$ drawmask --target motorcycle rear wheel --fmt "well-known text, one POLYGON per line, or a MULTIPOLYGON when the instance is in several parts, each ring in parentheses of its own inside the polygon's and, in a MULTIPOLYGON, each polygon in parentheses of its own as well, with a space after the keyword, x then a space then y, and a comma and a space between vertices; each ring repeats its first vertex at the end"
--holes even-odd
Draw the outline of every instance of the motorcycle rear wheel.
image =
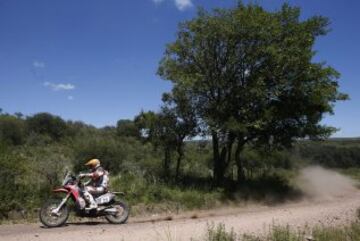
POLYGON ((53 214, 52 211, 53 210, 57 208, 61 201, 62 200, 48 200, 41 208, 39 214, 39 216, 41 223, 47 227, 58 227, 63 225, 67 220, 69 216, 69 211, 65 203, 60 210, 59 209, 58 215, 53 214))
POLYGON ((123 202, 121 201, 117 201, 111 206, 117 209, 119 211, 115 214, 108 214, 104 217, 108 220, 107 221, 113 224, 123 224, 127 222, 129 215, 129 209, 127 205, 123 202))

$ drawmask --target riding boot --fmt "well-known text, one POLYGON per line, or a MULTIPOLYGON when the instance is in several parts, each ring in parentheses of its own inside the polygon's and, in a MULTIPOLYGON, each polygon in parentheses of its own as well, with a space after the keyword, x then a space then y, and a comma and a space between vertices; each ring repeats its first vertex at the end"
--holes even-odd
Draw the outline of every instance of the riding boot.
POLYGON ((85 209, 96 209, 98 206, 94 199, 94 197, 87 191, 84 192, 84 197, 88 203, 89 204, 88 208, 85 209))

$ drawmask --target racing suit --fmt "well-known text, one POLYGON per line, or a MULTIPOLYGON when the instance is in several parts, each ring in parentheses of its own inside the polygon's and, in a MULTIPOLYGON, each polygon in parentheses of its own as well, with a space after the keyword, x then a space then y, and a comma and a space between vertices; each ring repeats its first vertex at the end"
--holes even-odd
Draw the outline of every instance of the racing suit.
POLYGON ((108 191, 109 179, 109 174, 103 167, 99 166, 93 169, 91 173, 85 174, 83 174, 83 176, 92 178, 91 179, 91 180, 85 184, 84 193, 84 197, 89 204, 89 209, 92 209, 97 208, 97 204, 94 199, 93 195, 97 195, 97 196, 105 193, 108 191))

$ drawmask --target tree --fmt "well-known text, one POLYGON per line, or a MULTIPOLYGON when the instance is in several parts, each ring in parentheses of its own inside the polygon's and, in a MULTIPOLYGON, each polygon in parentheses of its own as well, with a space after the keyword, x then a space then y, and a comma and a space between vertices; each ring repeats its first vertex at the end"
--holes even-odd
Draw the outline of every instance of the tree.
POLYGON ((173 129, 173 133, 175 141, 175 146, 178 157, 177 157, 175 177, 176 181, 179 178, 181 162, 184 156, 184 142, 186 138, 191 138, 195 136, 199 133, 199 129, 197 127, 197 119, 190 102, 188 97, 184 91, 175 89, 170 93, 164 93, 163 98, 164 105, 162 108, 162 112, 167 116, 172 117, 172 121, 169 127, 173 129))
POLYGON ((58 141, 67 134, 67 126, 65 121, 59 117, 57 116, 52 115, 48 113, 38 113, 33 116, 26 119, 27 127, 30 132, 34 132, 39 134, 46 135, 50 136, 52 139, 58 141))
POLYGON ((19 145, 23 144, 25 137, 25 128, 24 121, 13 116, 9 115, 1 115, 0 118, 0 142, 3 142, 12 145, 19 145))
POLYGON ((174 152, 176 144, 176 140, 174 132, 174 122, 176 121, 174 116, 159 112, 157 113, 150 111, 148 112, 142 112, 137 116, 135 118, 135 122, 142 135, 145 140, 153 144, 155 149, 161 148, 164 154, 163 165, 163 173, 165 177, 170 177, 170 165, 172 157, 172 153, 174 152))
POLYGON ((77 140, 74 144, 74 153, 76 161, 74 165, 74 169, 76 172, 83 171, 85 167, 84 165, 87 161, 91 159, 96 158, 100 160, 103 167, 111 172, 115 174, 119 173, 122 169, 122 165, 124 160, 128 159, 127 157, 129 154, 129 150, 126 149, 127 144, 123 144, 116 139, 109 135, 102 135, 98 132, 97 135, 94 135, 90 138, 85 138, 81 140, 77 140))
POLYGON ((134 122, 130 120, 122 119, 123 120, 119 120, 117 123, 116 131, 119 136, 132 137, 140 138, 140 136, 139 131, 134 122))
POLYGON ((14 115, 15 116, 19 119, 21 119, 25 116, 20 112, 15 112, 14 115))
POLYGON ((186 137, 195 136, 196 121, 185 111, 186 105, 184 100, 180 100, 180 96, 176 95, 164 94, 163 99, 164 103, 165 103, 160 112, 157 113, 153 112, 141 112, 135 119, 135 123, 142 132, 145 139, 153 144, 155 148, 161 148, 164 154, 163 165, 163 171, 166 177, 170 177, 170 167, 172 158, 174 151, 178 155, 176 164, 175 177, 176 181, 179 178, 181 162, 184 156, 184 141, 186 137), (180 104, 175 107, 173 103, 176 99, 180 104), (179 108, 184 108, 180 113, 179 108))
POLYGON ((332 133, 335 129, 319 124, 324 114, 333 114, 333 105, 336 101, 348 99, 346 95, 338 92, 338 84, 339 72, 323 63, 317 63, 312 60, 315 54, 313 48, 316 38, 327 34, 329 22, 326 17, 316 16, 300 21, 300 9, 284 4, 280 10, 273 12, 267 11, 257 4, 246 5, 239 3, 236 7, 229 9, 216 9, 212 12, 200 10, 196 18, 180 24, 176 41, 168 45, 158 71, 162 78, 172 81, 174 91, 180 90, 187 95, 204 133, 212 137, 214 177, 217 183, 221 184, 229 164, 234 158, 238 168, 239 181, 243 175, 243 163, 241 155, 245 145, 250 144, 278 147, 288 146, 298 138, 322 138, 332 133), (236 145, 234 153, 232 148, 236 145))

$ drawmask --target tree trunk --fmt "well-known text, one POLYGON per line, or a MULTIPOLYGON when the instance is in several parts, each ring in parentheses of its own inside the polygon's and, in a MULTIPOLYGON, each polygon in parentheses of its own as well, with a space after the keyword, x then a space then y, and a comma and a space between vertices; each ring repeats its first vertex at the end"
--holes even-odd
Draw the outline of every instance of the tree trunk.
POLYGON ((227 156, 226 165, 225 169, 230 165, 232 156, 232 147, 235 140, 235 136, 236 137, 233 133, 230 132, 228 137, 227 146, 227 156))
POLYGON ((178 155, 176 169, 175 179, 177 182, 179 177, 180 171, 180 167, 183 156, 184 156, 183 145, 181 145, 183 144, 179 145, 177 149, 178 155))
POLYGON ((171 155, 170 150, 169 148, 165 148, 164 157, 163 170, 164 168, 164 175, 165 177, 169 177, 170 175, 170 167, 171 155))
POLYGON ((228 145, 227 161, 227 163, 226 161, 228 167, 229 163, 230 165, 232 154, 232 148, 233 142, 230 142, 228 145))
POLYGON ((213 153, 213 164, 214 180, 216 185, 220 185, 223 183, 224 179, 224 173, 221 155, 219 149, 219 141, 217 133, 214 131, 212 131, 212 135, 213 153))
POLYGON ((239 140, 237 146, 235 154, 235 159, 237 167, 237 174, 238 182, 239 182, 243 181, 245 177, 244 173, 243 160, 241 154, 242 151, 244 146, 244 143, 239 140))

